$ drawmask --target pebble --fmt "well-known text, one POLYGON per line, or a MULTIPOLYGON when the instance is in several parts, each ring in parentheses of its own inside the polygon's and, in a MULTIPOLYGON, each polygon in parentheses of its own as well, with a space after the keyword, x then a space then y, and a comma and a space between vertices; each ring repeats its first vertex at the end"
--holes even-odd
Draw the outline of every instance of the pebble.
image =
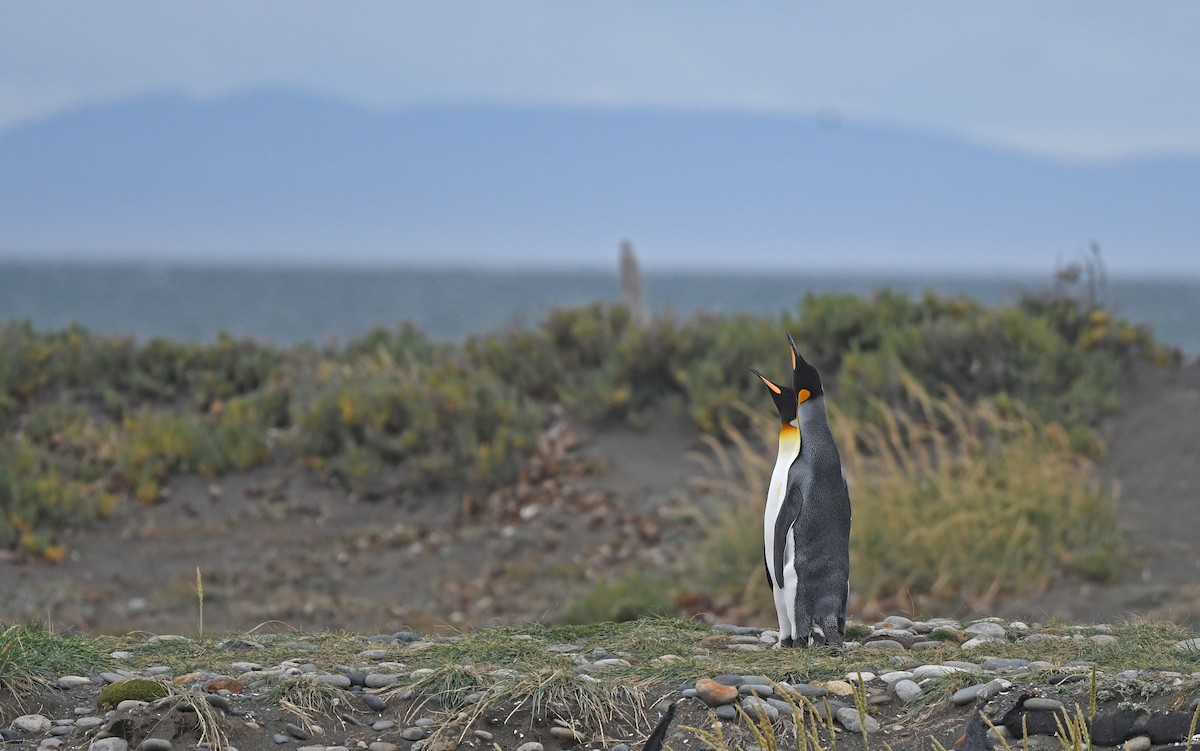
POLYGON ((769 698, 774 696, 775 692, 773 687, 769 685, 753 684, 742 684, 738 689, 739 693, 744 696, 749 696, 756 695, 762 698, 769 698))
POLYGON ((118 737, 106 737, 92 742, 89 746, 89 751, 127 751, 129 744, 124 738, 118 737))
POLYGON ((17 732, 8 728, 0 728, 0 740, 7 742, 8 741, 18 740, 21 738, 20 733, 17 732))
POLYGON ((909 649, 911 650, 917 651, 936 648, 943 646, 944 642, 928 640, 914 642, 909 649))
POLYGON ((110 684, 118 682, 132 676, 132 674, 128 674, 110 671, 99 673, 99 678, 106 683, 110 684))
POLYGON ((545 647, 545 651, 554 654, 561 654, 576 653, 582 651, 583 647, 575 644, 558 644, 545 647))
POLYGON ((50 734, 53 736, 63 736, 71 734, 76 729, 71 725, 58 725, 50 729, 50 734))
POLYGON ((840 680, 825 681, 824 686, 828 692, 838 696, 852 696, 854 692, 854 688, 850 683, 840 680))
POLYGON ((739 688, 721 683, 712 679, 704 678, 696 682, 695 690, 700 699, 710 707, 714 707, 731 703, 736 700, 739 694, 739 688))
POLYGON ((860 715, 856 707, 842 707, 835 712, 835 719, 848 731, 854 733, 861 733, 865 731, 868 735, 880 731, 880 723, 869 715, 860 715))
POLYGON ((960 645, 960 649, 965 650, 970 650, 984 645, 996 643, 1005 641, 1001 638, 987 635, 979 635, 964 642, 960 645))
POLYGON ((274 734, 273 737, 273 741, 277 744, 282 744, 287 743, 289 739, 287 735, 281 734, 274 734))
POLYGON ((69 689, 93 683, 90 678, 81 676, 65 675, 58 678, 55 684, 60 688, 65 689, 69 689))
POLYGON ((395 727, 396 723, 392 720, 379 720, 371 725, 372 730, 378 731, 387 730, 395 727))
POLYGON ((746 714, 752 717, 760 717, 764 716, 773 722, 779 719, 780 714, 779 710, 764 699, 749 696, 742 699, 741 707, 746 714))
POLYGON ((318 674, 313 677, 313 681, 343 689, 348 689, 352 684, 350 678, 344 675, 334 674, 318 674))
POLYGON ((749 626, 740 626, 729 624, 717 624, 711 627, 713 632, 726 632, 738 635, 751 635, 757 637, 765 630, 760 628, 749 626))
POLYGON ((912 620, 902 616, 889 616, 874 626, 879 629, 889 629, 906 630, 911 628, 915 624, 912 620))
POLYGON ((293 723, 287 723, 284 728, 285 732, 289 735, 299 740, 309 740, 311 736, 310 737, 309 733, 299 726, 293 723))
MULTIPOLYGON (((63 743, 63 739, 55 737, 42 739, 39 745, 39 749, 58 749, 62 747, 63 743)), ((19 739, 19 735, 14 733, 12 734, 15 738, 9 738, 9 740, 19 739)), ((0 735, 4 735, 1 732, 0 735)))
POLYGON ((1004 627, 998 623, 987 621, 981 621, 970 625, 963 630, 966 634, 989 636, 1002 639, 1007 635, 1004 627))
POLYGON ((1002 681, 993 681, 977 684, 960 689, 953 694, 950 699, 951 703, 957 706, 962 706, 972 703, 979 698, 990 699, 1004 689, 1005 685, 1002 681))
POLYGON ((99 726, 104 724, 105 720, 102 718, 94 716, 86 716, 78 718, 75 722, 75 727, 82 729, 88 729, 99 726))
POLYGON ((422 728, 418 727, 408 727, 401 731, 400 735, 404 740, 415 741, 426 739, 427 735, 426 731, 422 728))
POLYGON ((401 642, 415 642, 421 640, 421 636, 413 631, 407 630, 401 630, 392 634, 392 639, 401 642))
POLYGON ((1010 658, 988 657, 982 662, 980 667, 986 671, 994 671, 998 672, 1019 670, 1024 668, 1028 668, 1030 664, 1028 660, 1017 658, 1010 658))
POLYGON ((919 682, 928 679, 934 679, 944 677, 961 671, 961 669, 955 667, 943 665, 923 665, 913 669, 912 674, 912 679, 919 682))
POLYGON ((549 734, 561 740, 568 740, 580 743, 586 739, 575 729, 558 726, 550 727, 549 734))
POLYGON ((12 721, 11 726, 15 729, 22 732, 33 734, 45 733, 51 728, 52 724, 50 720, 44 716, 39 714, 30 714, 20 716, 12 721))
POLYGON ((1033 711, 1056 711, 1064 709, 1064 704, 1060 700, 1043 697, 1032 697, 1025 700, 1022 706, 1026 709, 1033 711))
POLYGON ((860 680, 865 683, 874 680, 877 675, 873 672, 865 670, 856 670, 845 673, 845 680, 852 683, 856 683, 860 680))
POLYGON ((172 745, 170 741, 162 738, 145 738, 138 746, 139 751, 171 751, 172 745))
POLYGON ((393 743, 381 741, 375 741, 368 745, 368 751, 398 751, 398 746, 393 743))
POLYGON ((903 651, 905 648, 901 642, 894 639, 884 638, 882 639, 877 639, 863 643, 862 647, 868 649, 891 650, 898 650, 903 651))
POLYGON ((527 742, 517 747, 516 751, 544 751, 544 746, 540 742, 532 741, 531 742, 527 742))
POLYGON ((738 718, 738 712, 736 706, 731 704, 716 706, 713 710, 714 714, 719 718, 725 720, 732 720, 738 718))
POLYGON ((395 684, 401 680, 401 676, 392 674, 377 674, 374 673, 365 675, 364 682, 365 687, 374 689, 386 687, 395 684))
POLYGON ((494 735, 490 732, 483 730, 478 729, 473 731, 473 735, 483 741, 488 742, 492 741, 494 739, 494 735))
POLYGON ((618 743, 611 747, 610 751, 630 751, 628 744, 622 743, 618 743))
POLYGON ((414 721, 414 726, 424 728, 433 726, 436 724, 434 720, 425 716, 414 721))
POLYGON ((791 693, 810 699, 817 699, 827 696, 829 692, 826 688, 806 683, 800 683, 796 684, 792 684, 788 687, 791 693))
POLYGON ((1137 736, 1126 741, 1123 745, 1123 751, 1148 751, 1152 744, 1151 738, 1143 735, 1137 736))
POLYGON ((903 703, 910 703, 922 696, 923 690, 918 684, 911 680, 906 678, 902 678, 894 685, 894 691, 903 703))
POLYGON ((1107 634, 1097 634, 1089 637, 1091 641, 1100 646, 1109 646, 1117 643, 1117 637, 1107 634))
POLYGON ((735 687, 741 685, 744 681, 742 675, 733 675, 726 674, 715 676, 712 680, 721 684, 735 687))
POLYGON ((1177 642, 1172 647, 1174 650, 1184 652, 1200 652, 1200 637, 1177 642))
POLYGON ((906 670, 898 670, 884 673, 879 676, 881 680, 888 684, 890 684, 903 679, 913 679, 913 672, 906 670))

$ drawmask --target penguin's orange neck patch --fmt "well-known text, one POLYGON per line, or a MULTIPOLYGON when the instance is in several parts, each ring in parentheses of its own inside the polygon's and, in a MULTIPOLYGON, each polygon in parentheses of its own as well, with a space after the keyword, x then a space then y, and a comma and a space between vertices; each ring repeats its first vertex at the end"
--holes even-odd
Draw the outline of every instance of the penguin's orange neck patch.
POLYGON ((811 392, 807 389, 800 389, 797 394, 797 398, 798 404, 805 403, 811 396, 811 392))

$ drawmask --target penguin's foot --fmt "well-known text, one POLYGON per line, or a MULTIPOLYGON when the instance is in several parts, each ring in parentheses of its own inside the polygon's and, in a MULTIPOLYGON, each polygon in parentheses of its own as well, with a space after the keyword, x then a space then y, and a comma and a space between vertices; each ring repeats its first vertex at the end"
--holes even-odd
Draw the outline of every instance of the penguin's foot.
POLYGON ((789 636, 781 639, 777 644, 782 648, 790 648, 794 646, 793 639, 789 636))

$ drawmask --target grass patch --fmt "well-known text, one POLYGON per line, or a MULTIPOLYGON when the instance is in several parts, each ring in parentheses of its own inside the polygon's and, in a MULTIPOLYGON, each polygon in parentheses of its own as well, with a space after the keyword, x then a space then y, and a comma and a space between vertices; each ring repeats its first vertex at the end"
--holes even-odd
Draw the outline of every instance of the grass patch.
POLYGON ((114 662, 93 642, 82 637, 64 636, 29 626, 11 625, 0 630, 0 693, 10 693, 17 696, 30 693, 50 679, 65 675, 87 675, 111 666, 114 662))

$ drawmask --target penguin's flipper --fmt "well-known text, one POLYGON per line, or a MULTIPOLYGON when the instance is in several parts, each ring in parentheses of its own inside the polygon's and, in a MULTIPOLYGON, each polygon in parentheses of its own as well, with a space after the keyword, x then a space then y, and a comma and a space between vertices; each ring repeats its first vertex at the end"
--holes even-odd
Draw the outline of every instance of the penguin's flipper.
POLYGON ((793 482, 789 479, 788 488, 774 527, 774 554, 773 569, 775 581, 779 587, 783 587, 788 534, 800 516, 803 504, 802 494, 799 483, 793 482))
POLYGON ((668 707, 665 713, 646 742, 643 747, 643 751, 660 751, 667 735, 668 729, 676 710, 676 704, 672 703, 668 707))

